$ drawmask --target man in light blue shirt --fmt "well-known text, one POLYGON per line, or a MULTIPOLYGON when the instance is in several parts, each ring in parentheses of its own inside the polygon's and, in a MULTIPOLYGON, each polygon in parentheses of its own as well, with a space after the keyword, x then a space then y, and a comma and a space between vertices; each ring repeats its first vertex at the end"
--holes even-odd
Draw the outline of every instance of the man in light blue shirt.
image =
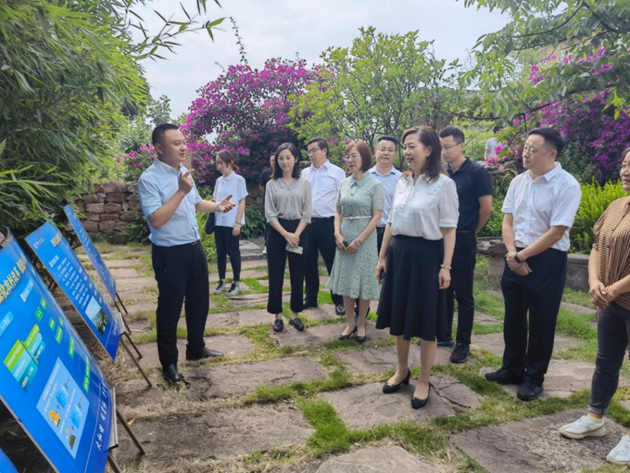
POLYGON ((143 172, 138 182, 139 199, 151 233, 153 266, 158 287, 158 303, 156 318, 158 352, 165 380, 178 383, 182 378, 177 369, 178 352, 176 331, 183 303, 186 298, 186 319, 188 338, 186 358, 191 361, 222 354, 205 347, 203 335, 209 308, 209 287, 207 261, 205 253, 199 241, 200 235, 195 212, 227 212, 234 207, 229 195, 218 204, 201 198, 190 175, 194 170, 188 170, 182 165, 188 153, 184 137, 176 125, 162 124, 154 129, 152 140, 157 156, 152 165, 143 172))
POLYGON ((385 203, 382 215, 381 221, 377 227, 377 239, 378 253, 380 254, 384 232, 391 208, 396 186, 401 176, 401 172, 396 169, 393 164, 398 150, 398 140, 392 136, 385 136, 379 137, 375 154, 376 158, 376 165, 369 169, 368 172, 378 179, 383 186, 384 191, 385 203))

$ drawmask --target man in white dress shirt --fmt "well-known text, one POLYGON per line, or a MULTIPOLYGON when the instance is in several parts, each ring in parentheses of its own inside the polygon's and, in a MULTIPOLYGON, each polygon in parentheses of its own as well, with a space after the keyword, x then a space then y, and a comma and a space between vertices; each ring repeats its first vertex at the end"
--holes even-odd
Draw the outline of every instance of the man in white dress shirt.
MULTIPOLYGON (((311 223, 308 228, 308 243, 305 248, 305 269, 306 291, 304 303, 304 310, 317 306, 319 287, 318 252, 320 252, 330 275, 335 256, 336 244, 334 236, 334 218, 336 210, 336 199, 341 181, 346 178, 345 171, 331 163, 328 158, 329 148, 327 141, 321 138, 313 138, 307 144, 307 152, 312 164, 307 168, 303 170, 301 175, 311 183, 313 203, 311 223)), ((330 293, 338 316, 346 315, 342 296, 330 293)))
POLYGON ((535 400, 540 396, 544 379, 553 350, 556 323, 566 278, 567 254, 570 246, 569 233, 581 200, 581 191, 579 183, 557 163, 556 159, 564 147, 564 140, 558 131, 552 128, 538 128, 530 132, 523 150, 523 166, 526 171, 511 182, 504 203, 503 239, 506 246, 505 267, 501 283, 505 304, 504 338, 505 346, 502 368, 495 372, 486 374, 486 379, 503 384, 519 384, 518 397, 525 401, 535 400), (529 311, 529 329, 527 317, 529 311))

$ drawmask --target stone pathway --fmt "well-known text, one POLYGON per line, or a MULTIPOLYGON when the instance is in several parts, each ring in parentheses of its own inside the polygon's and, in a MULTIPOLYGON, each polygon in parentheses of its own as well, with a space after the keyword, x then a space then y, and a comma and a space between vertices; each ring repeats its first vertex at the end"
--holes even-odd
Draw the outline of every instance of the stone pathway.
MULTIPOLYGON (((602 466, 609 449, 616 444, 624 428, 609 420, 607 437, 577 441, 563 439, 556 429, 585 412, 573 410, 542 416, 558 409, 557 403, 530 419, 508 422, 500 417, 524 419, 551 398, 566 398, 589 388, 594 368, 592 361, 552 359, 540 402, 526 405, 503 396, 495 402, 482 375, 494 368, 481 365, 482 350, 500 357, 503 353, 502 319, 476 312, 470 361, 462 366, 450 364, 451 348, 438 347, 428 403, 422 410, 411 410, 410 402, 416 385, 415 379, 394 394, 384 395, 381 387, 397 364, 396 350, 388 330, 376 330, 373 321, 368 321, 366 344, 337 340, 347 320, 336 315, 333 304, 322 304, 299 315, 308 327, 300 333, 286 322, 283 334, 272 332, 273 315, 267 313, 267 262, 256 245, 242 241, 243 278, 258 281, 240 284, 247 293, 234 298, 211 296, 211 310, 206 323, 206 346, 224 352, 224 357, 187 363, 185 331, 178 332, 179 368, 186 382, 174 387, 163 381, 156 347, 154 325, 158 289, 145 255, 150 249, 118 249, 103 255, 129 312, 128 322, 144 356, 140 362, 155 385, 150 390, 124 354, 114 365, 103 360, 102 369, 117 387, 117 402, 148 454, 142 458, 121 428, 118 461, 129 473, 186 472, 359 473, 394 472, 398 473, 471 471, 470 457, 486 472, 575 472, 602 466), (435 429, 441 439, 408 433, 406 429, 435 429), (350 444, 341 443, 346 431, 362 430, 350 444), (390 433, 383 434, 382 426, 395 424, 390 433)), ((23 468, 44 473, 50 472, 28 439, 0 417, 0 447, 19 457, 23 468)), ((579 340, 559 334, 554 342, 554 355, 573 356, 579 340)), ((409 357, 410 368, 420 368, 421 355, 417 340, 412 341, 409 357)), ((563 304, 565 309, 588 315, 590 309, 563 304)), ((209 276, 211 290, 218 279, 215 266, 209 276)), ((517 386, 504 386, 505 390, 515 397, 517 386)), ((78 325, 79 332, 90 338, 86 326, 78 325)), ((327 276, 321 276, 320 290, 324 293, 327 276)), ((619 386, 630 387, 630 381, 622 377, 619 386)), ((283 301, 287 306, 291 295, 285 291, 283 301)), ((187 328, 182 315, 177 328, 187 328)), ((630 401, 621 402, 630 411, 630 401)))

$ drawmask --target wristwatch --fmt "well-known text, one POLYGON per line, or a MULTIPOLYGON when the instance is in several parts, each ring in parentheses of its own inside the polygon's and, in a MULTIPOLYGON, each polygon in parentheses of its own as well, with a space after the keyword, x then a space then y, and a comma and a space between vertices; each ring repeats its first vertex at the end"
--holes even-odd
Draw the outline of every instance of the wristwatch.
POLYGON ((518 256, 518 252, 516 252, 514 256, 514 259, 520 264, 524 263, 523 262, 518 256))

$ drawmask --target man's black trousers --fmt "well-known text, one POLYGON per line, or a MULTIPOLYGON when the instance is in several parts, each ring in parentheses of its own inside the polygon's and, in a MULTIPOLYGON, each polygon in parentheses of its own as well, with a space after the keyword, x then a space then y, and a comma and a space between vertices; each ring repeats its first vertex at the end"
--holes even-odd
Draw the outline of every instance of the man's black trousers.
MULTIPOLYGON (((336 244, 334 236, 334 217, 328 218, 313 218, 308 228, 308 241, 305 247, 305 274, 306 292, 305 299, 313 303, 317 303, 317 298, 320 283, 318 267, 318 251, 322 255, 329 275, 331 273, 334 260, 336 248, 336 244)), ((331 293, 332 299, 335 305, 343 304, 343 296, 331 293)))
POLYGON ((177 341, 177 327, 181 312, 182 306, 185 300, 185 313, 188 336, 187 355, 194 358, 200 356, 205 345, 203 335, 209 308, 209 290, 208 271, 206 255, 199 241, 194 243, 169 247, 152 246, 152 261, 156 280, 158 284, 158 304, 156 316, 158 352, 160 363, 164 366, 177 363, 178 358, 177 341))
POLYGON ((510 270, 506 262, 501 283, 505 304, 504 338, 505 348, 502 365, 517 376, 524 376, 525 380, 537 385, 542 385, 553 350, 556 323, 566 279, 567 261, 567 253, 554 249, 548 249, 542 253, 528 259, 527 263, 532 271, 528 276, 521 276, 510 270), (529 311, 529 329, 527 317, 529 311))

